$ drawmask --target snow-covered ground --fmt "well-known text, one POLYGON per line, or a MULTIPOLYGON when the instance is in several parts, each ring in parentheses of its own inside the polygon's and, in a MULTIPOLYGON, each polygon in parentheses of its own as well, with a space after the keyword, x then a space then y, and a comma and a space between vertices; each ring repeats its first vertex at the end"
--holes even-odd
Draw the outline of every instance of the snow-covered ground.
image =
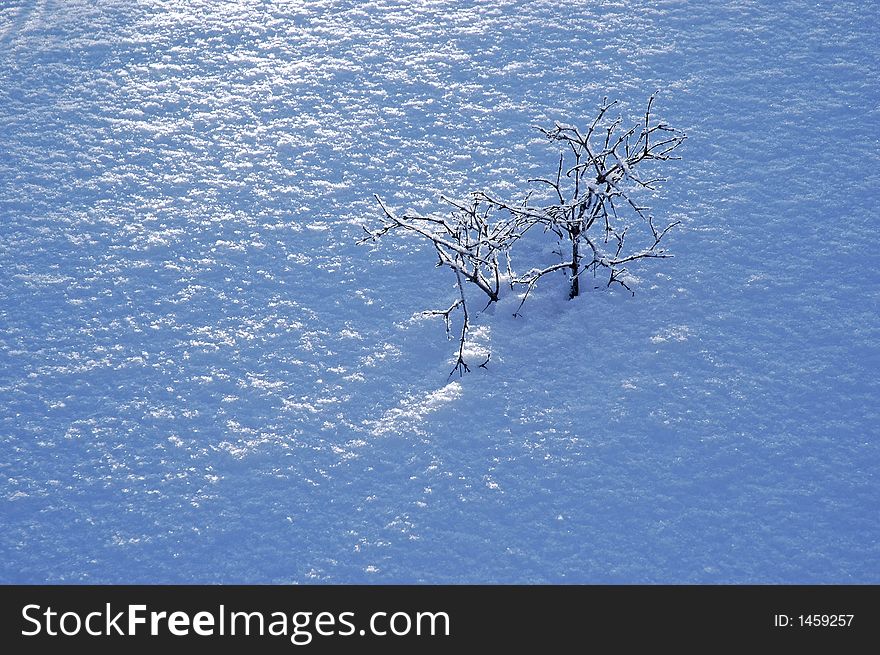
POLYGON ((3 0, 0 4, 0 582, 341 582, 880 583, 880 251, 877 241, 880 194, 880 4, 874 1, 659 1, 3 0), (512 296, 474 322, 475 344, 493 352, 488 369, 448 380, 455 344, 446 340, 441 319, 421 319, 420 310, 449 306, 455 281, 418 239, 388 238, 376 246, 356 246, 362 226, 380 220, 373 192, 398 209, 440 210, 439 196, 484 188, 515 197, 528 177, 556 165, 531 126, 587 120, 605 95, 621 101, 623 116, 636 116, 656 88, 658 115, 690 136, 653 206, 657 215, 684 221, 667 243, 677 258, 639 266, 636 295, 601 289, 567 302, 564 276, 539 287, 516 320, 512 296))

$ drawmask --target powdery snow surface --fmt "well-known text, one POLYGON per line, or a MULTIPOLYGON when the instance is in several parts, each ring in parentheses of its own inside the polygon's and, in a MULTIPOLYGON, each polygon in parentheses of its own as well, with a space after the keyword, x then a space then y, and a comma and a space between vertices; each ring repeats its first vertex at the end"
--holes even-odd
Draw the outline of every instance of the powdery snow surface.
MULTIPOLYGON (((0 582, 295 582, 880 583, 880 317, 878 225, 880 7, 877 2, 510 1, 9 0, 0 14, 0 582), (527 177, 552 172, 556 159, 531 126, 585 122, 606 94, 633 118, 658 88, 657 115, 690 135, 653 206, 656 215, 684 222, 666 238, 676 258, 632 267, 636 291, 593 289, 568 303, 563 273, 538 287, 516 320, 514 295, 474 319, 472 349, 492 351, 489 367, 449 380, 455 349, 439 318, 423 319, 420 310, 446 308, 455 297, 454 279, 419 240, 391 235, 376 246, 355 246, 363 224, 379 224, 373 192, 397 209, 440 210, 439 196, 483 188, 517 198, 527 177)), ((549 243, 532 245, 535 263, 554 261, 549 243)))

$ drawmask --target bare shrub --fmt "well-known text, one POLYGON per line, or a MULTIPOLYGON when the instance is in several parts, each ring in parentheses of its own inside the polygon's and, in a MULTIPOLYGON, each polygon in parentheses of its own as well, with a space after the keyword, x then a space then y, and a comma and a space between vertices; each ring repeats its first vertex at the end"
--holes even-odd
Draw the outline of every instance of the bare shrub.
POLYGON ((471 193, 466 200, 442 198, 449 207, 447 215, 397 214, 376 196, 384 218, 381 227, 372 230, 365 228, 367 235, 360 243, 378 240, 390 232, 401 230, 417 234, 431 243, 438 258, 437 265, 451 269, 456 277, 458 296, 446 310, 428 310, 424 314, 442 316, 451 336, 452 316, 458 310, 462 314, 457 361, 450 374, 471 371, 464 357, 471 315, 465 290, 467 283, 481 292, 489 306, 500 299, 503 287, 524 289, 515 317, 542 277, 556 271, 568 271, 570 299, 581 295, 581 277, 586 273, 596 276, 604 271, 607 287, 617 284, 633 293, 627 282, 627 265, 646 259, 663 259, 671 256, 660 243, 678 221, 659 225, 637 196, 654 191, 665 178, 641 174, 648 162, 663 162, 680 158, 672 154, 687 138, 678 130, 651 118, 656 93, 649 98, 643 118, 625 130, 620 116, 610 121, 607 116, 616 103, 604 99, 594 119, 584 128, 556 123, 552 129, 538 128, 557 152, 555 171, 551 175, 527 180, 534 188, 521 202, 509 202, 483 190, 471 193), (553 235, 566 246, 558 251, 561 260, 552 264, 530 267, 517 274, 512 263, 512 250, 517 241, 533 227, 553 235))

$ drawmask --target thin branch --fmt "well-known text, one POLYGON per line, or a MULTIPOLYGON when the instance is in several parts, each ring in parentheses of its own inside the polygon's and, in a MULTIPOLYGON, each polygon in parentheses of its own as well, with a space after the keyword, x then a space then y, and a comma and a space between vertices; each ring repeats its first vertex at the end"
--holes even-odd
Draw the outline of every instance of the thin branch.
POLYGON ((427 310, 422 312, 423 315, 428 316, 443 316, 445 322, 447 338, 451 340, 451 313, 462 304, 462 299, 457 299, 447 310, 427 310))
POLYGON ((462 309, 463 316, 463 320, 459 345, 458 356, 456 363, 449 375, 450 379, 458 370, 460 378, 466 372, 471 371, 464 359, 464 350, 466 342, 467 333, 469 329, 469 317, 462 278, 458 270, 456 268, 456 276, 458 287, 460 294, 460 305, 462 309))

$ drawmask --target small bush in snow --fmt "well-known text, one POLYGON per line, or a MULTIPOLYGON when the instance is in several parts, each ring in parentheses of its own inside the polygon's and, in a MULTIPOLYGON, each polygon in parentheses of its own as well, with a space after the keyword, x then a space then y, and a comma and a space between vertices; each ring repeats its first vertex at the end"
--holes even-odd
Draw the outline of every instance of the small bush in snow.
POLYGON ((469 284, 485 295, 487 306, 499 300, 503 287, 523 290, 516 316, 540 279, 556 271, 568 271, 570 299, 579 295, 583 275, 604 273, 607 287, 617 284, 629 290, 626 266, 641 260, 671 257, 660 243, 678 221, 659 226, 637 198, 639 190, 653 191, 662 177, 644 178, 637 169, 646 162, 679 159, 671 153, 686 139, 683 133, 651 118, 655 93, 648 101, 644 117, 627 129, 622 128, 622 119, 607 120, 607 115, 616 102, 603 101, 594 120, 584 129, 558 123, 551 129, 538 128, 557 151, 555 170, 549 176, 527 180, 545 193, 530 192, 522 202, 509 202, 484 191, 473 192, 466 200, 442 199, 450 207, 447 215, 396 214, 376 195, 385 218, 381 227, 374 230, 364 228, 368 235, 361 242, 374 241, 397 229, 415 233, 431 243, 438 258, 438 266, 449 268, 456 276, 458 295, 448 309, 425 312, 445 317, 447 334, 451 333, 451 315, 458 310, 462 315, 457 361, 450 374, 470 371, 464 352, 471 318, 465 288, 469 284), (516 274, 512 252, 517 241, 535 227, 555 236, 565 247, 559 250, 560 261, 547 265, 529 267, 516 274))

